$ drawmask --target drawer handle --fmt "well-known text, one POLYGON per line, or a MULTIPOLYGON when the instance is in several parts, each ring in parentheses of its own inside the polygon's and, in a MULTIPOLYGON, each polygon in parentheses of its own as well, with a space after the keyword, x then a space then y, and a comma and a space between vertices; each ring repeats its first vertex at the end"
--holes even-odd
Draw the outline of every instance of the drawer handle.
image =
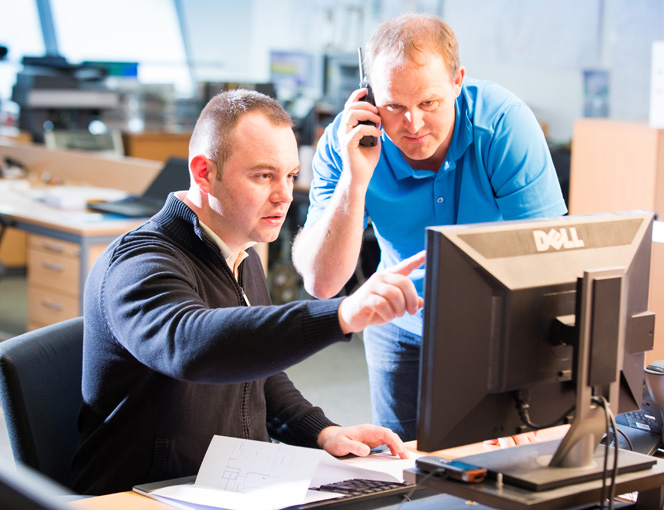
POLYGON ((47 269, 60 272, 63 271, 63 266, 59 264, 49 263, 51 262, 44 261, 43 263, 42 261, 42 266, 47 269))
POLYGON ((47 250, 54 252, 60 253, 64 251, 64 247, 62 245, 54 243, 44 242, 43 241, 42 247, 47 250))
POLYGON ((60 311, 64 308, 63 307, 60 303, 57 303, 45 300, 42 300, 42 305, 46 308, 48 308, 56 311, 60 311))

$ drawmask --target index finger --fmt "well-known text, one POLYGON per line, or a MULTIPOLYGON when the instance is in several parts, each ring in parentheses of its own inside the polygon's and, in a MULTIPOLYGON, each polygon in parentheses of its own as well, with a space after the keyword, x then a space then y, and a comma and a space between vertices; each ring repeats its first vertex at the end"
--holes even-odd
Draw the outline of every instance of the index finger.
POLYGON ((402 459, 409 459, 409 454, 403 442, 395 432, 391 431, 387 431, 383 439, 383 444, 389 449, 391 454, 402 459))
POLYGON ((366 88, 360 88, 355 90, 354 90, 349 97, 344 106, 344 110, 346 108, 350 105, 357 102, 368 93, 366 88))
POLYGON ((405 276, 411 273, 415 269, 423 265, 425 258, 426 254, 426 250, 424 250, 408 258, 388 269, 390 272, 400 274, 405 276))

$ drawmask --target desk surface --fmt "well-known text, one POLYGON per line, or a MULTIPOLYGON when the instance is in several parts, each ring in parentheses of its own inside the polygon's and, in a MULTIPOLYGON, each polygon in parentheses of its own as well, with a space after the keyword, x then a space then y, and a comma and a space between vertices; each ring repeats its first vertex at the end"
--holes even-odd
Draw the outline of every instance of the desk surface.
MULTIPOLYGON (((172 510, 173 507, 144 496, 129 491, 73 501, 69 504, 73 509, 84 510, 108 510, 121 508, 127 510, 172 510)), ((453 458, 481 453, 498 449, 500 447, 481 442, 440 451, 434 453, 438 455, 453 458)), ((570 427, 565 425, 540 431, 539 436, 541 440, 549 440, 561 438, 570 427)), ((422 499, 408 505, 414 508, 437 508, 437 503, 430 507, 422 499)), ((415 441, 406 444, 410 451, 417 452, 415 441)), ((451 501, 455 499, 450 496, 444 496, 451 501)))
MULTIPOLYGON (((83 499, 74 501, 68 504, 73 508, 80 510, 114 510, 120 508, 127 510, 172 510, 173 507, 159 502, 150 498, 129 491, 125 492, 83 499)), ((499 447, 484 443, 474 443, 476 444, 467 445, 436 452, 437 455, 453 458, 490 451, 497 449, 499 447)), ((553 428, 543 432, 543 440, 561 437, 567 429, 567 426, 553 428)), ((406 444, 409 450, 417 452, 415 442, 411 442, 406 444)), ((419 508, 422 500, 419 500, 417 505, 419 508)))
POLYGON ((0 192, 0 214, 15 222, 19 228, 28 231, 46 229, 62 232, 81 237, 106 236, 118 235, 142 223, 145 219, 131 219, 91 212, 83 209, 68 210, 58 208, 32 198, 29 193, 15 192, 0 192))

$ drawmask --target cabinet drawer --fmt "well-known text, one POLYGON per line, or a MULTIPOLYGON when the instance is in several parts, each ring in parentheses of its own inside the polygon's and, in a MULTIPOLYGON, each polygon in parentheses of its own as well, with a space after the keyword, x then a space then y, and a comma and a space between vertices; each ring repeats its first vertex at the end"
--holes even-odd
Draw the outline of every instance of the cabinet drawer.
POLYGON ((80 261, 78 257, 74 257, 70 255, 53 253, 31 248, 28 254, 28 285, 33 286, 42 287, 68 294, 75 298, 79 295, 80 271, 80 261))
POLYGON ((77 298, 69 297, 43 289, 32 287, 28 287, 28 323, 35 323, 48 325, 79 316, 79 302, 77 298))
POLYGON ((78 258, 80 255, 80 248, 79 244, 73 242, 65 241, 50 237, 34 234, 29 235, 29 248, 60 255, 67 255, 78 258))

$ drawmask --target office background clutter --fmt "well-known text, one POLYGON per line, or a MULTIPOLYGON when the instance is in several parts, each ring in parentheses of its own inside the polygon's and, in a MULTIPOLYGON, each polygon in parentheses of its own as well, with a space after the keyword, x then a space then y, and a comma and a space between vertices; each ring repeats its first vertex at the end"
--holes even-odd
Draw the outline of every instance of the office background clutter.
MULTIPOLYGON (((470 76, 496 81, 518 95, 531 107, 544 129, 562 181, 569 178, 570 150, 576 120, 590 116, 628 122, 647 122, 650 114, 652 43, 664 40, 664 3, 660 0, 305 0, 113 0, 22 0, 0 10, 0 47, 6 47, 4 58, 0 50, 0 136, 26 143, 47 144, 79 150, 101 149, 162 162, 170 155, 186 156, 187 137, 205 101, 221 89, 246 85, 276 96, 294 116, 306 175, 306 158, 322 129, 340 109, 358 82, 356 50, 380 22, 404 12, 429 12, 448 21, 459 39, 461 60, 470 76), (121 133, 121 142, 100 139, 97 135, 121 133), (72 135, 63 142, 53 136, 64 131, 72 135)), ((331 419, 349 423, 370 421, 368 391, 361 338, 346 346, 333 346, 291 370, 290 375, 307 397, 328 409, 331 419)), ((0 258, 6 269, 0 279, 0 340, 22 333, 28 327, 25 258, 14 263, 7 244, 27 241, 6 235, 0 258)), ((305 297, 290 263, 290 239, 306 215, 306 184, 304 180, 280 239, 270 247, 268 276, 275 303, 305 297)), ((0 433, 0 455, 11 457, 4 429, 0 433)), ((358 279, 371 269, 371 253, 366 254, 367 267, 358 267, 358 279)))
MULTIPOLYGON (((134 108, 156 108, 150 98, 170 108, 161 115, 166 128, 183 128, 196 118, 196 98, 204 94, 206 82, 275 83, 281 100, 294 102, 292 112, 305 115, 312 101, 328 100, 338 109, 338 92, 348 86, 343 79, 344 65, 354 62, 354 52, 381 21, 405 11, 429 12, 443 17, 454 29, 459 39, 462 60, 471 75, 500 82, 528 103, 546 128, 551 143, 567 143, 571 138, 574 119, 581 116, 608 116, 619 119, 648 119, 652 42, 664 39, 664 4, 656 0, 562 0, 550 3, 544 0, 321 0, 310 2, 302 0, 267 1, 152 0, 104 2, 77 0, 26 0, 4 10, 0 24, 0 43, 9 50, 0 64, 0 102, 4 117, 15 115, 16 107, 9 102, 23 56, 61 55, 70 65, 85 62, 114 62, 108 87, 122 91, 126 110, 134 108)), ((148 115, 129 111, 126 120, 129 129, 154 128, 148 115)))

